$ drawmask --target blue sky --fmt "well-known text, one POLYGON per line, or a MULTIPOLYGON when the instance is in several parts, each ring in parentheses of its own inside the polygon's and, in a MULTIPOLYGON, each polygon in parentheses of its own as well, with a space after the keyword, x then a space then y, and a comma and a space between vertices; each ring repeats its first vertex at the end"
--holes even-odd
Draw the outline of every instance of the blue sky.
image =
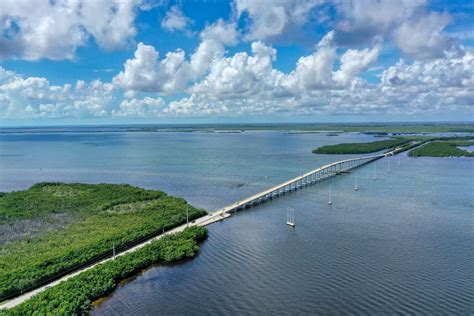
POLYGON ((474 86, 474 4, 469 1, 381 0, 353 0, 337 1, 315 0, 156 1, 150 0, 56 0, 4 0, 0 12, 0 124, 7 125, 222 122, 394 121, 473 120, 474 86))

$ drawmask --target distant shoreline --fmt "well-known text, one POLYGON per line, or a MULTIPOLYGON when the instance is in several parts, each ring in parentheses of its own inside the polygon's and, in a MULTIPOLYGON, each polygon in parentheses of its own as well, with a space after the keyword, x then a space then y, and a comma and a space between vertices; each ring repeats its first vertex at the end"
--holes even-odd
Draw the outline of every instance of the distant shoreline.
POLYGON ((53 132, 95 133, 128 132, 187 132, 238 133, 246 131, 271 130, 297 132, 330 132, 339 133, 350 132, 373 133, 443 133, 447 132, 452 133, 474 133, 474 122, 428 122, 410 123, 406 122, 392 123, 384 123, 281 123, 241 124, 134 124, 112 125, 73 125, 67 126, 63 125, 53 126, 22 126, 0 127, 0 134, 18 133, 53 132))

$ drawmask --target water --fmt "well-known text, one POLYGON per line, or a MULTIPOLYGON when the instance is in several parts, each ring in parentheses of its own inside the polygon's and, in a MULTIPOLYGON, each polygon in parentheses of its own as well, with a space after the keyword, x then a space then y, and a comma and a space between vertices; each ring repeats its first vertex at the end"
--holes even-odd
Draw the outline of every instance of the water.
MULTIPOLYGON (((377 162, 377 181, 372 180, 373 164, 358 170, 358 191, 354 191, 354 174, 340 176, 254 208, 235 214, 227 220, 209 226, 209 239, 202 244, 200 253, 195 259, 174 266, 155 266, 120 287, 93 310, 93 314, 145 315, 150 314, 306 314, 324 313, 345 314, 474 314, 474 234, 473 227, 474 191, 474 161, 470 158, 408 158, 403 155, 400 168, 396 157, 390 163, 391 172, 387 173, 387 158, 377 162), (287 207, 295 208, 296 229, 291 229, 285 224, 287 207), (332 187, 332 206, 327 205, 329 183, 332 187)), ((129 183, 149 188, 157 188, 185 198, 195 205, 213 210, 343 156, 320 156, 311 154, 311 149, 324 144, 372 140, 372 136, 353 134, 328 137, 323 134, 289 134, 285 132, 247 132, 239 134, 186 133, 32 133, 0 135, 0 190, 7 191, 25 188, 38 181, 67 181, 129 183)))
POLYGON ((458 147, 461 149, 472 153, 473 151, 474 153, 474 145, 469 145, 471 146, 462 147, 458 147))

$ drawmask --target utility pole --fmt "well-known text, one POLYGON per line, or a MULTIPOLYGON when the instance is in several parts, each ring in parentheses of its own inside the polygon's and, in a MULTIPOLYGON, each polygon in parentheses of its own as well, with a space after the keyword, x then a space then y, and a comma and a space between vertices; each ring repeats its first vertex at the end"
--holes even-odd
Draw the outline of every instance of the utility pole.
POLYGON ((332 205, 331 194, 331 185, 329 185, 329 194, 328 205, 332 205))
POLYGON ((357 191, 358 190, 357 179, 357 172, 355 172, 355 183, 354 190, 357 191))
POLYGON ((374 164, 373 179, 374 180, 376 180, 376 166, 377 162, 375 160, 374 164))

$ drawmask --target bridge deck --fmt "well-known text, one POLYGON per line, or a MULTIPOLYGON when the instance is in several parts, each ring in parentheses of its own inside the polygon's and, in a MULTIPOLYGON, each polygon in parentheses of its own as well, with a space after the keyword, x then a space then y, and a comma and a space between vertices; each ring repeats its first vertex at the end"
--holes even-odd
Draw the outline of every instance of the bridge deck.
MULTIPOLYGON (((319 175, 323 172, 330 170, 333 168, 337 169, 338 166, 342 166, 346 164, 354 163, 351 166, 338 171, 346 171, 358 167, 375 160, 388 156, 390 153, 382 154, 358 158, 348 159, 331 163, 318 168, 289 180, 283 183, 270 188, 266 190, 231 204, 215 212, 215 213, 228 212, 232 212, 266 198, 268 195, 272 195, 280 190, 286 190, 290 186, 296 184, 300 181, 306 180, 317 174, 319 175)), ((324 178, 320 178, 314 182, 320 181, 330 176, 335 175, 335 172, 331 171, 329 176, 325 176, 324 178)), ((305 185, 314 183, 312 180, 310 183, 305 183, 305 185)))

